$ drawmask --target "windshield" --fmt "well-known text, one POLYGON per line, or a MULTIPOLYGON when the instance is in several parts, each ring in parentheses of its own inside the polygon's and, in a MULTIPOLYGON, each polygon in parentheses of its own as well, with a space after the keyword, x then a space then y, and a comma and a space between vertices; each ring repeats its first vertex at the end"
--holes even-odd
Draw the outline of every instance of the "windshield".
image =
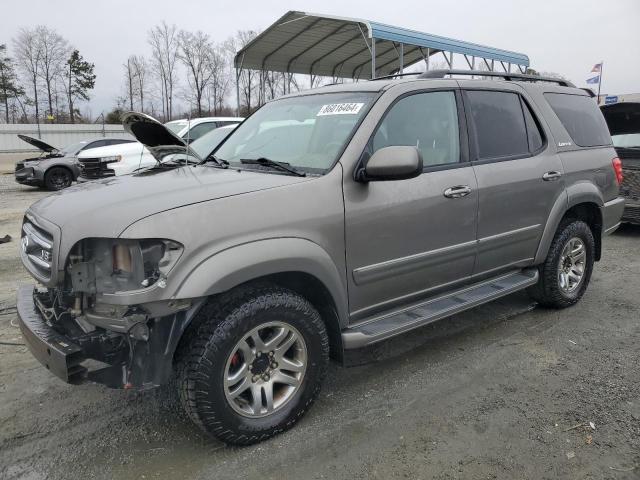
POLYGON ((615 147, 629 148, 630 147, 640 147, 640 133, 633 133, 635 134, 630 134, 616 135, 612 136, 613 143, 615 147))
POLYGON ((72 144, 66 147, 60 151, 60 155, 61 154, 65 156, 74 155, 78 153, 87 143, 86 141, 82 141, 84 142, 80 142, 72 144))
POLYGON ((375 93, 363 93, 345 92, 332 94, 320 94, 294 97, 275 101, 267 104, 250 117, 234 131, 215 153, 216 157, 234 164, 241 164, 241 160, 266 158, 278 162, 285 162, 296 169, 313 173, 321 173, 332 167, 341 151, 351 136, 354 129, 375 98, 375 93))
POLYGON ((172 121, 167 123, 163 125, 167 128, 173 133, 177 135, 187 126, 187 122, 181 121, 172 121))
POLYGON ((233 131, 235 127, 222 127, 214 130, 193 141, 190 145, 190 147, 200 158, 204 159, 233 131))

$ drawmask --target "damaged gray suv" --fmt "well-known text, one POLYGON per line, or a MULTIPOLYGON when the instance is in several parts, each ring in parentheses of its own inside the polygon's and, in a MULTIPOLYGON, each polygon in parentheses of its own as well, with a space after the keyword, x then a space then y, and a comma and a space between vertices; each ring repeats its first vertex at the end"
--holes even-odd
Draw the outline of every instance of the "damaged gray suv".
POLYGON ((265 105, 245 121, 212 152, 200 158, 181 140, 145 114, 128 114, 124 126, 149 148, 158 161, 157 166, 135 174, 82 184, 38 201, 25 212, 20 251, 23 264, 40 285, 20 288, 17 302, 21 329, 32 354, 54 374, 72 384, 95 381, 115 388, 148 389, 174 380, 187 413, 202 430, 231 444, 248 444, 262 440, 294 426, 317 397, 330 357, 343 362, 349 353, 525 288, 543 307, 564 308, 576 303, 586 291, 595 262, 600 260, 604 235, 617 228, 625 204, 618 194, 622 171, 601 113, 588 93, 561 80, 477 71, 484 79, 461 78, 474 72, 431 71, 417 76, 331 86, 282 97, 265 105))

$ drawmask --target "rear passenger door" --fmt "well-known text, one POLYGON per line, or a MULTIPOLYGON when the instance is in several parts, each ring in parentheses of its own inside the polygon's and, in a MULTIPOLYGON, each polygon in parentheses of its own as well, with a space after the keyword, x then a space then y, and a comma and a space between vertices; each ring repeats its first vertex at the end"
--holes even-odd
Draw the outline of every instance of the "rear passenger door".
POLYGON ((522 88, 516 85, 505 85, 504 90, 473 88, 466 88, 463 94, 469 129, 471 159, 478 185, 478 256, 474 271, 475 276, 509 268, 530 265, 534 257, 548 216, 557 198, 564 193, 563 169, 561 160, 547 140, 551 137, 545 124, 522 88))

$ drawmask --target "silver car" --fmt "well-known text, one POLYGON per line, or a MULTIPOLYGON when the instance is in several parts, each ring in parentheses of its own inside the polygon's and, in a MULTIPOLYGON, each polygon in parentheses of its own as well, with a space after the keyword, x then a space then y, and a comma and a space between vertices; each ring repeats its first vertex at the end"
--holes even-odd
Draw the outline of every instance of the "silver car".
MULTIPOLYGON (((568 308, 584 296, 606 234, 618 228, 625 201, 619 197, 621 167, 604 120, 592 96, 564 81, 512 74, 503 79, 444 78, 454 72, 432 71, 423 76, 336 85, 285 96, 260 108, 210 152, 193 152, 182 139, 145 114, 127 114, 125 124, 159 161, 156 166, 139 173, 82 184, 33 204, 25 214, 20 254, 23 263, 40 286, 19 289, 17 305, 23 335, 34 356, 53 373, 69 383, 98 382, 120 389, 149 389, 175 378, 182 403, 191 419, 207 433, 233 445, 258 442, 294 426, 318 396, 331 357, 346 364, 350 353, 525 288, 545 308, 568 308)), ((487 78, 493 72, 467 72, 487 78)))
POLYGON ((80 172, 76 156, 82 151, 103 146, 134 142, 134 140, 121 138, 99 138, 78 142, 61 149, 52 146, 38 139, 24 135, 17 135, 20 139, 38 148, 43 153, 38 157, 31 158, 17 162, 15 166, 15 178, 17 182, 26 185, 43 187, 49 190, 59 190, 69 187, 78 177, 80 172))

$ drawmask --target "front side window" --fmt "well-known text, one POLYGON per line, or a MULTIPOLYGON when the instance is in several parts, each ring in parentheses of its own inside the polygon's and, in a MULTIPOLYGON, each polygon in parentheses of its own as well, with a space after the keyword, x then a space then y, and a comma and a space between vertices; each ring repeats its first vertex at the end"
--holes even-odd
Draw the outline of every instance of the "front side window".
POLYGON ((318 94, 286 98, 268 103, 237 127, 234 131, 215 152, 217 158, 228 161, 234 166, 242 166, 242 160, 266 159, 285 163, 298 170, 309 173, 322 173, 331 168, 353 133, 360 120, 376 97, 375 93, 343 92, 345 93, 318 94))
POLYGON ((401 99, 390 108, 372 139, 371 154, 381 148, 391 146, 415 146, 421 151, 424 167, 441 165, 459 162, 460 154, 459 128, 456 101, 454 92, 448 91, 437 91, 410 95, 401 99))
POLYGON ((611 144, 611 139, 608 128, 603 115, 592 98, 586 96, 569 94, 553 93, 545 93, 544 96, 560 120, 575 144, 579 146, 586 147, 609 145, 611 144))
POLYGON ((501 159, 529 155, 529 141, 520 96, 514 93, 498 91, 471 90, 466 92, 466 100, 465 105, 468 109, 473 127, 471 131, 471 138, 476 150, 478 159, 482 160, 501 159))

